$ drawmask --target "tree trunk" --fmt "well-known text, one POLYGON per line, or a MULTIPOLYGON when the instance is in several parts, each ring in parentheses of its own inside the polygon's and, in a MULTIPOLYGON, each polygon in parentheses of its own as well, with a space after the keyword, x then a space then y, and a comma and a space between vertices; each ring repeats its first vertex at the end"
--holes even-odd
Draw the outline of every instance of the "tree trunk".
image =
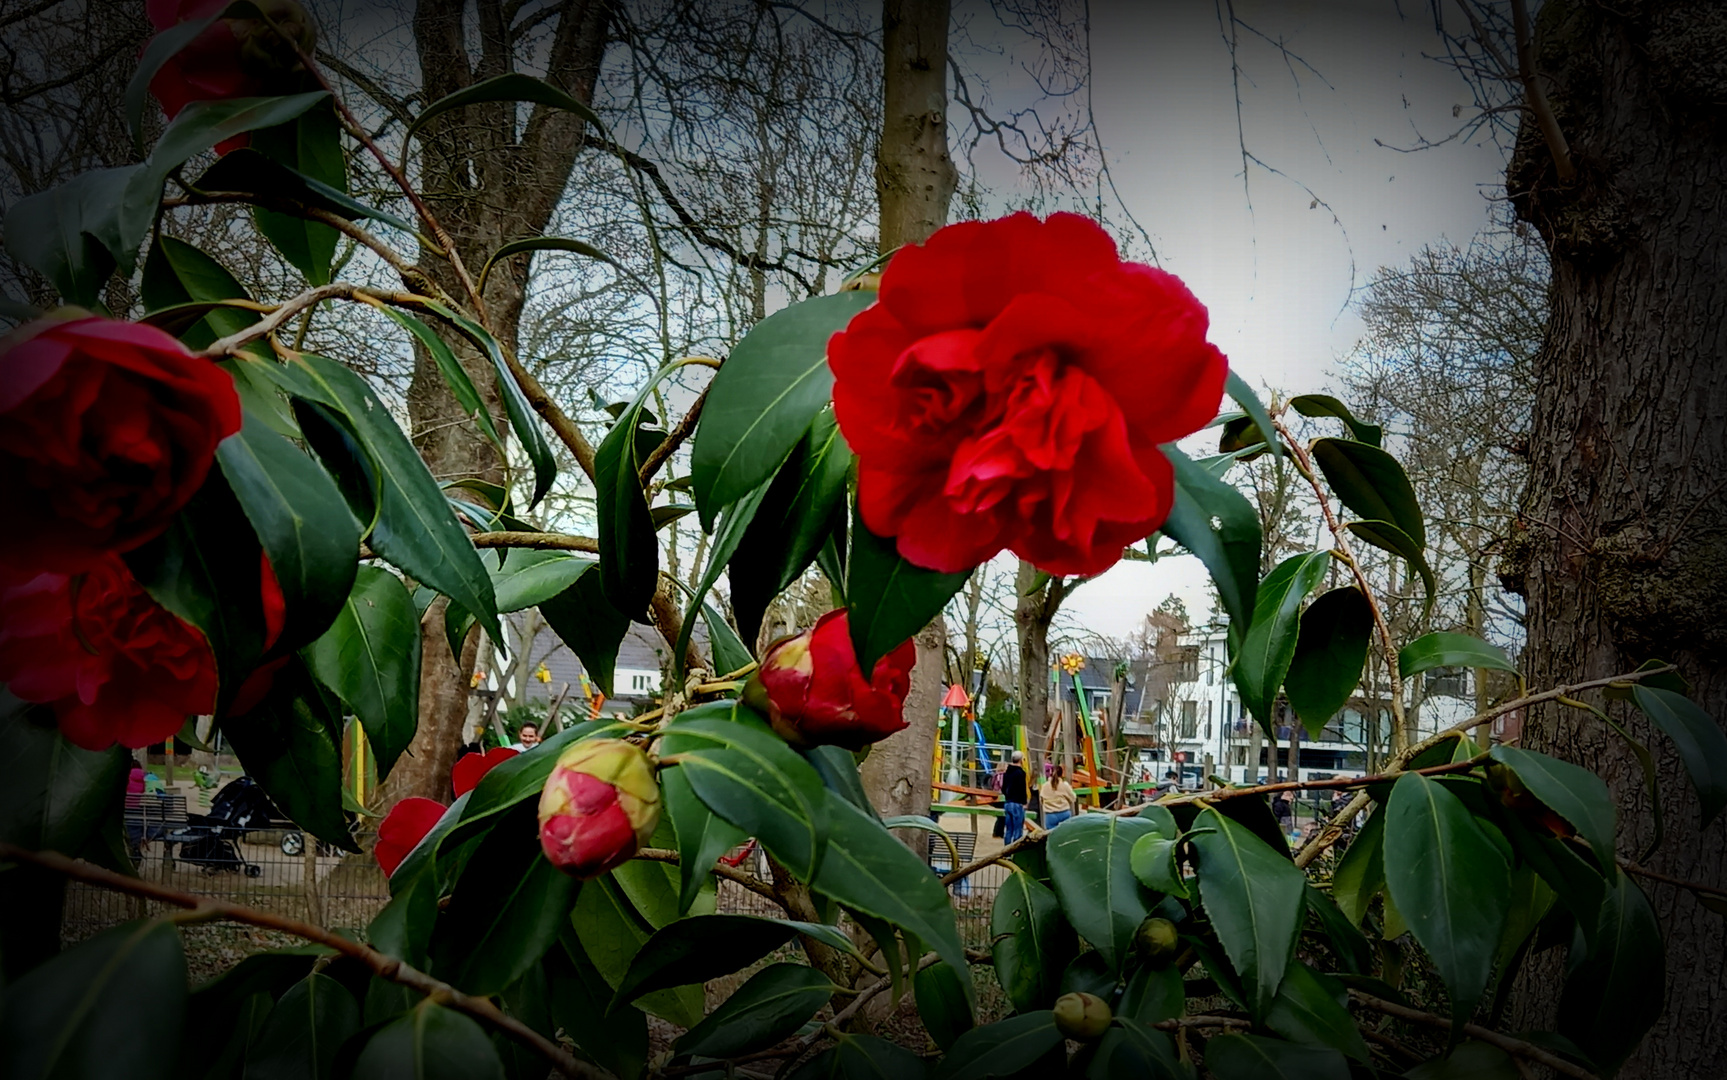
MULTIPOLYGON (((943 0, 883 0, 884 120, 876 157, 876 183, 880 208, 880 251, 887 252, 905 244, 920 242, 947 222, 949 202, 957 184, 957 173, 948 151, 946 118, 946 57, 949 4, 943 0)), ((917 657, 903 714, 912 726, 876 744, 862 768, 863 783, 872 803, 885 814, 928 814, 946 648, 946 625, 940 615, 916 635, 917 657)), ((923 834, 902 829, 901 839, 921 850, 923 834)))
MULTIPOLYGON (((1613 674, 1655 656, 1678 664, 1699 704, 1717 718, 1727 716, 1727 456, 1722 433, 1727 410, 1727 249, 1723 243, 1723 163, 1727 154, 1727 13, 1719 5, 1636 2, 1596 5, 1553 0, 1542 8, 1536 31, 1537 61, 1578 175, 1564 184, 1534 121, 1524 124, 1506 178, 1518 215, 1538 227, 1552 254, 1551 320, 1537 360, 1530 477, 1517 538, 1500 571, 1528 600, 1527 672, 1534 687, 1613 674)), ((1662 1018, 1619 1075, 1628 1079, 1727 1075, 1727 971, 1723 922, 1685 890, 1641 880, 1667 937, 1667 995, 1662 1018)), ((1618 737, 1578 712, 1550 707, 1525 719, 1524 744, 1588 766, 1604 777, 1621 807, 1621 854, 1632 858, 1651 839, 1653 823, 1637 763, 1618 737)), ((1703 832, 1692 788, 1668 741, 1630 710, 1614 708, 1659 758, 1668 836, 1648 865, 1665 875, 1722 886, 1727 830, 1719 820, 1703 832)), ((1560 957, 1549 953, 1547 968, 1522 982, 1511 1026, 1519 1028, 1550 1024, 1561 983, 1560 957)))
POLYGON ((1049 730, 1049 694, 1050 660, 1048 648, 1048 629, 1055 610, 1046 612, 1049 590, 1059 586, 1052 580, 1034 589, 1038 571, 1031 564, 1021 560, 1016 579, 1016 631, 1019 659, 1017 685, 1020 704, 1021 722, 1025 730, 1029 759, 1026 764, 1029 773, 1042 762, 1044 744, 1049 730))
MULTIPOLYGON (((504 241, 542 234, 565 187, 584 136, 584 123, 573 114, 538 105, 518 132, 517 104, 489 103, 453 111, 428 124, 420 141, 419 189, 473 275, 504 241)), ((392 773, 386 791, 387 804, 409 796, 446 797, 449 769, 461 740, 475 653, 469 648, 456 658, 445 644, 441 619, 424 623, 419 730, 408 751, 392 773)), ((412 21, 426 102, 515 69, 505 6, 498 0, 479 0, 474 9, 477 34, 471 42, 463 0, 421 0, 412 21), (477 41, 478 59, 471 59, 470 46, 477 41)), ((440 480, 473 477, 496 483, 506 480, 502 462, 450 393, 430 355, 416 345, 414 372, 407 396, 413 439, 433 475, 440 480)), ((547 58, 547 80, 582 102, 591 102, 611 13, 607 0, 564 0, 547 58)), ((517 346, 527 278, 527 261, 516 259, 495 266, 484 294, 488 329, 512 352, 517 346)), ((502 431, 505 425, 491 364, 463 339, 448 340, 502 431)), ((425 254, 417 268, 457 301, 471 303, 458 277, 445 260, 425 254)))

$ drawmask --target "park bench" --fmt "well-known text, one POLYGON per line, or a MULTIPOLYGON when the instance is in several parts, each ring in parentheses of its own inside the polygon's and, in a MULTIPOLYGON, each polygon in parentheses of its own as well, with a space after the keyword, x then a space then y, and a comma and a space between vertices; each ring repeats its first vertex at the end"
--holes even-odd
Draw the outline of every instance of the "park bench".
POLYGON ((127 795, 124 813, 124 824, 126 833, 135 853, 139 842, 162 839, 175 830, 185 828, 189 822, 186 796, 177 794, 142 793, 127 795))

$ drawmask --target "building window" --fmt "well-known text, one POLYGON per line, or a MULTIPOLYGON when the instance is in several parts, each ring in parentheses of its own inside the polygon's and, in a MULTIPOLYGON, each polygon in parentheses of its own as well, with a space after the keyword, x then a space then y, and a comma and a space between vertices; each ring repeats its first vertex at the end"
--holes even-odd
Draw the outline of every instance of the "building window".
POLYGON ((634 691, 651 691, 653 688, 651 684, 651 676, 644 674, 632 675, 631 682, 631 689, 634 691))
POLYGON ((1198 702, 1194 700, 1186 700, 1181 703, 1180 728, 1180 738, 1191 739, 1196 737, 1198 728, 1198 702))
POLYGON ((1198 646, 1188 646, 1181 649, 1178 659, 1177 681, 1190 683, 1198 681, 1200 652, 1198 646))
POLYGON ((1464 698, 1468 696, 1468 672, 1462 668, 1437 668, 1426 673, 1426 695, 1431 696, 1445 696, 1457 698, 1464 698))

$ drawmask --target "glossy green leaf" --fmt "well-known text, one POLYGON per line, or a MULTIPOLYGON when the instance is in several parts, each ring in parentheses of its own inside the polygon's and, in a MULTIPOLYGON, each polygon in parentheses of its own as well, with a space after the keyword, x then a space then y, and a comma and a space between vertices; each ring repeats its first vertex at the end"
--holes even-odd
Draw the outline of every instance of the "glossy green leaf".
MULTIPOLYGON (((478 617, 492 639, 502 641, 490 577, 475 548, 451 511, 439 487, 416 450, 369 386, 356 374, 336 362, 307 353, 293 367, 296 393, 319 395, 336 406, 346 435, 362 447, 364 456, 353 464, 369 473, 378 495, 375 523, 367 540, 372 549, 415 579, 433 588, 478 617)), ((346 449, 313 440, 314 447, 327 466, 346 449)), ((372 517, 372 508, 354 505, 355 497, 350 493, 350 504, 362 521, 372 517)))
POLYGON ((354 584, 359 555, 359 527, 330 477, 315 461, 249 413, 240 432, 218 444, 216 460, 270 562, 285 603, 284 623, 273 652, 292 650, 322 635, 342 609, 354 584))
POLYGON ((410 743, 417 729, 419 683, 422 641, 419 620, 410 594, 401 579, 379 567, 361 566, 345 603, 327 632, 305 650, 304 659, 318 680, 336 692, 360 720, 376 758, 379 778, 384 778, 410 743))
POLYGON ((1401 529, 1388 521, 1349 521, 1344 527, 1367 543, 1403 558, 1422 578, 1424 589, 1423 618, 1431 613, 1438 589, 1437 579, 1420 545, 1401 529))
POLYGON ((819 776, 804 759, 763 726, 719 718, 730 714, 734 703, 724 702, 682 714, 667 730, 661 744, 661 757, 677 757, 695 793, 716 813, 750 835, 757 836, 770 852, 806 881, 815 873, 823 855, 826 793, 819 776))
POLYGON ((1666 995, 1665 951, 1660 924, 1647 898, 1629 876, 1616 872, 1600 910, 1596 933, 1568 978, 1560 1001, 1558 1029, 1601 1066, 1602 1075, 1611 1075, 1627 1058, 1662 1014, 1666 995))
POLYGON ((652 387, 651 381, 615 422, 596 451, 595 468, 597 535, 601 550, 601 581, 606 597, 615 609, 633 619, 643 617, 659 581, 658 540, 639 475, 642 459, 637 436, 645 400, 652 387))
POLYGON ((993 962, 999 985, 1017 1011, 1024 1012, 1053 1005, 1062 971, 1078 951, 1076 936, 1063 916, 1057 894, 1025 872, 1009 873, 997 892, 993 902, 990 926, 993 962))
POLYGON ((1343 421, 1355 440, 1373 447, 1381 447, 1384 427, 1357 419, 1346 405, 1334 396, 1320 394, 1304 394, 1292 397, 1287 404, 1296 411, 1306 417, 1334 417, 1343 421))
POLYGON ((1468 634, 1448 632, 1433 632, 1411 641, 1399 651, 1399 670, 1404 679, 1435 668, 1460 667, 1500 670, 1515 673, 1517 668, 1500 648, 1468 634))
POLYGON ((195 156, 236 135, 287 123, 329 97, 327 92, 321 90, 285 96, 194 101, 185 106, 166 127, 143 166, 129 177, 119 204, 119 249, 114 252, 122 270, 129 270, 136 253, 155 220, 164 182, 173 171, 195 156))
POLYGON ((0 745, 5 745, 11 778, 0 786, 0 841, 30 850, 56 851, 76 857, 106 818, 118 815, 131 760, 130 754, 117 745, 102 751, 88 751, 69 742, 58 731, 51 708, 27 705, 7 695, 0 711, 0 745))
POLYGON ((1649 685, 1637 685, 1632 688, 1632 699, 1656 727, 1663 731, 1672 741, 1697 793, 1702 811, 1702 823, 1706 828, 1727 803, 1727 736, 1712 717, 1688 698, 1671 690, 1649 685))
POLYGON ((1205 1062, 1208 1072, 1218 1080, 1348 1080, 1350 1072, 1346 1058, 1336 1050, 1316 1048, 1250 1034, 1229 1033, 1212 1039, 1206 1046, 1205 1062))
POLYGON ((1120 1014, 1098 1043, 1096 1051, 1084 1074, 1087 1080, 1112 1080, 1119 1077, 1135 1077, 1144 1080, 1188 1080, 1192 1075, 1190 1068, 1183 1066, 1168 1035, 1144 1022, 1122 1018, 1120 1014))
POLYGON ((1115 1016, 1147 1024, 1154 1024, 1180 1017, 1185 1011, 1185 989, 1182 971, 1178 966, 1170 965, 1156 967, 1143 965, 1136 967, 1126 981, 1115 1011, 1115 1016))
POLYGON ((1332 557, 1326 552, 1312 552, 1287 558, 1268 574, 1258 589, 1253 617, 1235 657, 1233 675, 1244 705, 1267 731, 1271 731, 1273 704, 1297 648, 1302 600, 1321 582, 1332 557))
POLYGON ((1518 862, 1532 869, 1554 893, 1572 915, 1577 926, 1587 939, 1593 940, 1608 887, 1599 866, 1582 845, 1567 843, 1557 838, 1545 826, 1525 820, 1519 815, 1508 815, 1504 820, 1504 833, 1512 846, 1518 862))
POLYGON ((1016 1076, 1050 1052, 1062 1046, 1065 1039, 1055 1025, 1053 1011, 1038 1010, 1020 1014, 992 1024, 973 1028, 958 1038, 943 1059, 935 1074, 938 1080, 983 1080, 1016 1076))
POLYGON ((742 970, 803 933, 841 952, 856 952, 850 940, 836 927, 761 916, 740 914, 712 914, 680 918, 655 932, 633 959, 617 989, 615 1003, 620 1005, 655 990, 701 983, 742 970))
POLYGON ((577 657, 592 682, 609 697, 613 692, 615 667, 618 650, 629 629, 630 620, 611 606, 604 594, 601 572, 592 570, 581 576, 563 592, 540 603, 539 610, 549 626, 577 657))
POLYGON ((314 679, 298 656, 294 656, 275 674, 271 691, 256 708, 242 716, 223 718, 222 732, 247 771, 287 817, 320 839, 349 851, 358 851, 342 809, 341 703, 314 679))
POLYGON ((1355 922, 1347 918, 1330 896, 1310 883, 1304 891, 1305 905, 1327 937, 1343 972, 1363 973, 1374 967, 1371 946, 1355 922))
POLYGON ((1573 826, 1594 851, 1604 873, 1613 874, 1615 862, 1616 806, 1604 781, 1591 771, 1546 755, 1500 744, 1493 747, 1491 756, 1514 772, 1531 794, 1573 826))
POLYGON ((510 549, 505 553, 502 566, 492 572, 494 591, 500 613, 514 612, 538 605, 568 589, 585 573, 597 564, 594 560, 551 551, 539 551, 528 549, 510 549))
POLYGON ((949 1049, 962 1034, 976 1025, 969 999, 975 995, 967 984, 970 980, 969 969, 956 969, 943 961, 918 968, 913 977, 915 1003, 922 1023, 938 1047, 949 1049))
POLYGON ((1217 587, 1221 603, 1235 626, 1248 627, 1253 616, 1258 590, 1262 538, 1258 512, 1238 489, 1214 476, 1172 444, 1161 447, 1175 469, 1175 497, 1171 512, 1160 530, 1202 561, 1217 587))
POLYGON ((1063 970, 1057 990, 1057 997, 1072 993, 1089 993, 1107 1002, 1113 998, 1119 981, 1117 975, 1103 955, 1095 950, 1087 950, 1074 957, 1063 970))
POLYGON ((863 786, 858 763, 852 752, 836 746, 824 745, 803 751, 804 756, 816 770, 829 790, 866 813, 878 816, 863 786))
POLYGON ((447 342, 424 322, 392 306, 382 305, 378 309, 417 339, 433 361, 448 388, 466 416, 472 418, 485 436, 496 446, 501 448, 503 443, 492 416, 470 376, 447 342))
POLYGON ((1390 522, 1424 549, 1426 540, 1425 526, 1413 488, 1403 468, 1391 455, 1376 447, 1355 440, 1326 438, 1315 440, 1310 452, 1332 489, 1347 508, 1364 520, 1390 522))
POLYGON ((917 937, 941 958, 959 969, 967 962, 947 892, 925 862, 886 830, 876 818, 823 789, 829 843, 811 888, 856 911, 885 920, 917 937))
POLYGON ((62 184, 12 203, 5 214, 3 227, 6 252, 48 279, 66 303, 100 310, 103 291, 116 266, 116 252, 126 250, 121 238, 119 208, 128 185, 146 167, 134 165, 83 172, 62 184))
POLYGON ((1051 834, 1045 845, 1053 886, 1067 920, 1075 930, 1101 954, 1111 969, 1119 971, 1128 958, 1135 931, 1150 912, 1151 899, 1131 870, 1131 852, 1139 838, 1158 834, 1154 823, 1135 817, 1083 814, 1069 820, 1051 834))
POLYGON ((478 281, 479 288, 483 290, 490 272, 499 261, 517 254, 538 251, 558 251, 569 252, 616 265, 616 261, 604 251, 592 245, 571 238, 542 236, 519 239, 502 244, 494 251, 482 268, 478 281))
POLYGON ((435 101, 419 113, 403 134, 404 155, 409 140, 432 119, 449 111, 470 105, 492 102, 526 102, 544 105, 572 113, 588 123, 604 130, 601 121, 589 106, 547 82, 521 73, 508 73, 474 83, 435 101))
POLYGON ((1284 854, 1270 848, 1244 826, 1209 807, 1198 816, 1197 828, 1191 838, 1198 858, 1197 873, 1201 901, 1232 965, 1241 975, 1254 1013, 1263 1014, 1274 998, 1289 963, 1302 920, 1305 876, 1284 854))
POLYGON ((716 1058, 731 1057, 764 1049, 795 1032, 825 1004, 835 988, 826 974, 801 964, 781 963, 765 966, 723 1001, 709 1016, 678 1039, 674 1047, 676 1053, 716 1058))
POLYGON ((745 646, 733 628, 715 608, 711 602, 704 602, 701 609, 701 618, 709 636, 710 649, 717 674, 724 675, 743 670, 755 661, 751 650, 745 646))
POLYGON ((711 529, 719 511, 766 482, 785 460, 829 398, 834 379, 825 360, 828 339, 877 298, 874 292, 848 291, 799 302, 760 321, 734 347, 709 386, 707 402, 692 445, 692 489, 705 529, 711 529))
MULTIPOLYGON (((634 957, 657 929, 675 919, 676 885, 666 884, 666 906, 672 910, 672 918, 654 922, 631 901, 615 874, 584 883, 578 894, 572 922, 583 949, 604 981, 613 988, 621 984, 634 957)), ((686 1029, 701 1021, 704 1001, 700 986, 682 986, 645 994, 639 1000, 639 1008, 686 1029)), ((656 878, 644 877, 637 881, 638 893, 654 886, 656 878)), ((652 904, 657 898, 644 896, 652 904)))
POLYGON ((877 661, 910 638, 937 616, 969 578, 970 572, 941 573, 913 565, 900 556, 892 539, 875 536, 858 516, 854 516, 845 590, 848 601, 848 626, 861 671, 873 671, 877 661))
POLYGON ((1299 961, 1290 965, 1276 997, 1266 1015, 1266 1025, 1280 1035, 1299 1044, 1336 1050, 1364 1064, 1370 1061, 1369 1050, 1347 1006, 1347 989, 1336 980, 1299 961))
MULTIPOLYGON (((339 191, 346 188, 347 172, 342 143, 342 130, 333 106, 327 103, 311 108, 289 123, 254 131, 249 141, 249 149, 302 175, 319 180, 325 187, 339 191)), ((327 284, 340 235, 332 226, 280 211, 255 207, 253 217, 259 231, 312 286, 327 284)))
POLYGON ((243 1080, 336 1080, 336 1056, 343 1042, 361 1028, 361 1009, 351 993, 340 983, 326 975, 313 973, 289 988, 269 1014, 247 1052, 243 1080))
POLYGON ((140 284, 140 298, 152 315, 143 320, 181 338, 192 349, 202 349, 220 337, 241 331, 263 317, 261 312, 221 306, 222 301, 251 300, 250 292, 217 260, 191 244, 172 236, 158 235, 151 242, 140 284), (201 316, 194 314, 191 306, 203 302, 211 305, 201 316), (181 307, 187 311, 186 317, 166 317, 168 312, 181 307))
POLYGON ((146 44, 122 97, 123 113, 138 156, 143 158, 146 150, 143 128, 144 115, 152 99, 149 87, 155 76, 167 62, 178 54, 226 12, 225 7, 201 17, 183 21, 155 35, 146 44))
POLYGON ((186 1003, 186 966, 177 929, 171 922, 155 920, 125 923, 82 942, 6 986, 0 997, 0 1074, 11 1080, 45 1080, 49 1078, 125 1076, 130 1080, 164 1080, 173 1075, 174 1054, 164 1052, 155 1040, 179 1032, 186 1003))
POLYGON ((504 1080, 503 1066, 491 1041, 477 1021, 427 999, 371 1036, 355 1060, 352 1075, 373 1080, 504 1080))
POLYGON ((1523 1074, 1512 1057, 1503 1050, 1491 1044, 1469 1040, 1457 1046, 1446 1056, 1430 1060, 1414 1067, 1405 1073, 1406 1080, 1522 1080, 1523 1074))
POLYGON ((1154 892, 1187 898, 1189 893, 1186 881, 1181 875, 1175 859, 1176 851, 1180 841, 1158 834, 1148 834, 1135 841, 1130 853, 1130 865, 1135 876, 1147 888, 1154 892))
POLYGON ((1283 451, 1278 439, 1274 437, 1275 428, 1255 391, 1233 368, 1226 378, 1225 391, 1242 409, 1268 441, 1267 445, 1274 456, 1281 456, 1283 451))
POLYGON ((688 912, 701 889, 711 880, 715 860, 746 841, 747 834, 709 809, 694 792, 687 775, 682 769, 667 769, 660 774, 662 804, 678 836, 680 875, 679 912, 688 912))
POLYGON ((517 981, 552 946, 573 905, 576 882, 553 866, 541 854, 534 806, 524 804, 513 809, 488 833, 468 859, 438 922, 432 945, 435 972, 468 993, 494 995, 517 981))
POLYGON ((648 1054, 647 1015, 633 1005, 610 1009, 613 992, 576 937, 573 925, 566 924, 560 935, 561 947, 551 950, 544 961, 548 987, 548 1006, 554 1022, 576 1046, 578 1052, 624 1080, 640 1076, 648 1054))
POLYGON ((1330 590, 1314 600, 1300 615, 1298 639, 1283 682, 1287 699, 1311 738, 1318 739, 1326 724, 1343 708, 1359 684, 1374 624, 1371 606, 1358 588, 1348 587, 1330 590))
POLYGON ((924 1080, 927 1072, 923 1060, 908 1050, 877 1036, 844 1034, 833 1047, 812 1058, 793 1072, 788 1080, 924 1080))
POLYGON ((756 640, 764 613, 773 599, 805 572, 837 524, 843 528, 847 478, 852 457, 830 408, 818 412, 790 457, 773 478, 727 566, 731 606, 743 639, 756 640))
POLYGON ((1506 858, 1459 799, 1443 784, 1411 772, 1397 779, 1386 806, 1383 859, 1389 896, 1451 991, 1452 1017, 1460 1024, 1469 1017, 1486 984, 1509 899, 1509 874, 1506 858))
POLYGON ((328 182, 247 148, 239 148, 224 154, 194 182, 194 186, 205 191, 236 191, 260 196, 268 200, 299 204, 305 207, 319 209, 349 220, 374 220, 415 236, 420 235, 412 223, 396 215, 356 200, 345 193, 345 182, 328 182))
MULTIPOLYGON (((714 533, 707 564, 700 580, 691 593, 681 629, 673 648, 673 674, 680 679, 685 673, 684 658, 697 621, 698 609, 744 538, 746 530, 769 490, 769 485, 765 484, 747 494, 723 512, 714 533)), ((736 669, 723 668, 720 673, 736 669)))

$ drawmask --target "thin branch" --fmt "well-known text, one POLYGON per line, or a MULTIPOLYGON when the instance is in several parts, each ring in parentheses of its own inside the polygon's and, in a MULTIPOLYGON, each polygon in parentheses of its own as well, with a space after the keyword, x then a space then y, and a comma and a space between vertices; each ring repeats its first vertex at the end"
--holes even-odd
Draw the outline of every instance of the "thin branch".
POLYGON ((476 548, 523 548, 537 550, 575 551, 590 554, 598 554, 600 550, 597 540, 585 537, 558 533, 547 533, 520 531, 495 531, 471 534, 470 538, 476 548))
POLYGON ((1519 75, 1524 87, 1529 104, 1536 117, 1544 139, 1553 157, 1560 182, 1569 182, 1575 178, 1576 172, 1570 157, 1568 145, 1543 89, 1534 63, 1532 38, 1526 0, 1511 0, 1519 75))
POLYGON ((217 340, 196 355, 217 359, 230 355, 246 344, 271 335, 294 316, 328 299, 342 299, 413 306, 428 303, 428 298, 418 295, 377 290, 340 282, 336 282, 308 290, 286 301, 264 318, 240 331, 217 340))
POLYGON ((650 454, 641 467, 639 477, 641 484, 647 485, 663 464, 694 431, 704 407, 710 385, 705 387, 690 408, 667 436, 650 454))
MULTIPOLYGON (((1523 1058, 1545 1066, 1562 1075, 1582 1080, 1600 1080, 1597 1075, 1534 1044, 1467 1022, 1461 1030, 1468 1037, 1491 1044, 1514 1056, 1523 1058)), ((1384 1000, 1351 988, 1350 996, 1364 1008, 1407 1021, 1447 1031, 1451 1030, 1453 1022, 1447 1018, 1384 1000)))
POLYGON ((1628 860, 1620 859, 1618 864, 1631 874, 1687 890, 1701 896, 1708 896, 1727 901, 1727 890, 1706 884, 1674 877, 1642 867, 1628 860))
MULTIPOLYGON (((713 873, 737 884, 755 894, 778 903, 778 899, 771 888, 751 874, 721 862, 716 862, 713 873)), ((679 852, 671 849, 643 848, 637 851, 634 858, 646 861, 674 864, 679 864, 679 852)))
POLYGON ((324 928, 276 914, 208 897, 200 897, 111 871, 53 852, 33 852, 8 843, 0 843, 0 860, 26 863, 105 889, 152 900, 194 912, 198 917, 231 921, 287 933, 324 946, 363 963, 379 977, 414 990, 504 1032, 540 1054, 563 1075, 584 1080, 607 1080, 610 1075, 577 1059, 559 1045, 501 1011, 490 999, 469 995, 386 954, 324 928))

